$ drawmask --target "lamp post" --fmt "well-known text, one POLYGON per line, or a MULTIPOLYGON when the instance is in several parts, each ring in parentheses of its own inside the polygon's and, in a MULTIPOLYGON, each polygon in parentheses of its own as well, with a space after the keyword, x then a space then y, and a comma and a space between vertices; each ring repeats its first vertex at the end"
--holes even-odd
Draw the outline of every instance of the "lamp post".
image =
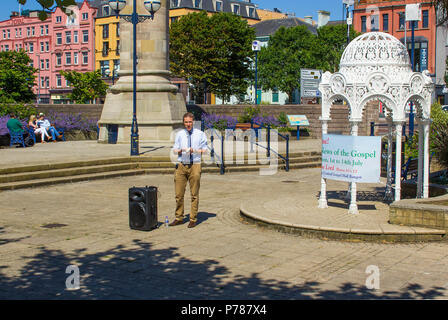
POLYGON ((132 23, 133 27, 133 113, 131 133, 131 156, 139 156, 139 150, 138 139, 139 139, 137 118, 136 114, 137 110, 137 95, 136 91, 137 77, 137 41, 136 37, 137 31, 137 24, 149 19, 153 20, 155 12, 160 9, 162 3, 158 0, 145 0, 144 5, 146 9, 151 15, 139 15, 137 12, 137 0, 133 0, 133 13, 130 15, 118 14, 126 5, 126 0, 109 0, 109 4, 116 16, 122 18, 126 21, 132 23))
POLYGON ((41 67, 40 54, 36 54, 38 58, 38 66, 39 70, 38 75, 38 95, 36 101, 36 106, 37 108, 40 102, 40 87, 42 82, 41 81, 41 76, 40 71, 41 67))
POLYGON ((353 20, 350 15, 349 7, 352 5, 354 5, 354 0, 343 0, 343 4, 345 4, 346 9, 346 13, 347 31, 347 45, 349 44, 350 40, 350 27, 352 24, 352 20, 353 20))
POLYGON ((260 42, 256 40, 252 42, 252 51, 256 52, 255 53, 255 105, 259 104, 258 103, 258 88, 257 84, 258 80, 258 53, 261 49, 260 42))

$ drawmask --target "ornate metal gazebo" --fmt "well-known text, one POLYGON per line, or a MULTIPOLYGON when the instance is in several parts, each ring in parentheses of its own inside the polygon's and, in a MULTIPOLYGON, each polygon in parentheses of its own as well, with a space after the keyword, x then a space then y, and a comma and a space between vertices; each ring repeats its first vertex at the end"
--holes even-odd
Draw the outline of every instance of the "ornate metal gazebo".
MULTIPOLYGON (((430 110, 434 85, 427 69, 421 73, 412 71, 409 56, 405 47, 399 40, 388 34, 380 32, 371 32, 362 35, 354 39, 346 48, 341 58, 339 71, 333 74, 329 72, 324 73, 319 88, 322 95, 322 114, 320 119, 322 123, 322 133, 327 134, 328 123, 331 119, 331 105, 336 100, 345 100, 349 108, 349 121, 351 125, 351 135, 358 136, 358 126, 362 119, 364 108, 369 101, 377 100, 383 103, 389 125, 388 144, 388 166, 386 196, 392 197, 392 140, 394 127, 397 142, 402 140, 402 127, 406 120, 406 107, 409 102, 413 102, 416 107, 416 119, 418 124, 419 138, 419 151, 418 174, 417 197, 428 198, 429 172, 429 140, 430 110)), ((401 156, 396 156, 395 171, 395 201, 400 200, 401 186, 401 156)), ((350 213, 357 213, 356 192, 356 183, 352 182, 350 186, 350 213)), ((319 208, 327 208, 326 189, 326 179, 321 178, 321 192, 319 200, 319 208)), ((401 154, 401 142, 396 144, 396 155, 401 154)))

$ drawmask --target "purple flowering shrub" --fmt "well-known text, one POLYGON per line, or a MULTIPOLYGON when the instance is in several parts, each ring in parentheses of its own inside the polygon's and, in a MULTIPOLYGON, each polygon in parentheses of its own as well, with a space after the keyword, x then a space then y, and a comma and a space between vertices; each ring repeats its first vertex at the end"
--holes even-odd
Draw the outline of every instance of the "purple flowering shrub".
POLYGON ((226 129, 230 129, 235 128, 237 121, 237 119, 233 117, 225 115, 209 114, 202 113, 201 119, 204 121, 205 128, 214 128, 218 130, 219 131, 223 131, 226 129))
MULTIPOLYGON (((98 119, 89 119, 84 117, 81 113, 75 114, 66 113, 58 112, 50 112, 46 117, 55 127, 59 128, 63 128, 66 133, 73 130, 90 131, 97 131, 97 123, 98 119)), ((0 135, 5 135, 9 134, 9 130, 7 128, 7 122, 10 118, 8 114, 4 116, 0 116, 0 135)), ((28 123, 28 119, 19 119, 25 127, 28 123)))

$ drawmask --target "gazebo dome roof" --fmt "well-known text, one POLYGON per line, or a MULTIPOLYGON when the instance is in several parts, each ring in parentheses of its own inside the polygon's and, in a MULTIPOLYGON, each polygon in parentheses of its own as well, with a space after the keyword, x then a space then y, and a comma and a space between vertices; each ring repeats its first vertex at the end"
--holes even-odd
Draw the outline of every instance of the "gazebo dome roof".
POLYGON ((405 47, 397 38, 386 33, 380 32, 371 32, 360 35, 352 41, 351 41, 344 51, 340 63, 341 72, 345 67, 358 66, 371 66, 375 67, 386 66, 396 66, 400 67, 411 68, 409 56, 405 47))

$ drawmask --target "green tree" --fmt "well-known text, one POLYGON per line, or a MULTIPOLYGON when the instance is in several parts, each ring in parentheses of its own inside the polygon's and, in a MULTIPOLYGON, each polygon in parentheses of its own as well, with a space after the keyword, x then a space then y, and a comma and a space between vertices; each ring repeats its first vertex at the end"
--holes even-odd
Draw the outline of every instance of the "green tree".
POLYGON ((31 101, 35 98, 35 94, 33 93, 32 88, 35 84, 35 74, 38 70, 30 66, 31 60, 24 50, 19 51, 6 51, 0 52, 0 96, 3 100, 1 101, 10 100, 17 102, 26 103, 31 101))
MULTIPOLYGON (((344 50, 347 44, 347 25, 326 25, 321 27, 317 31, 318 35, 317 36, 318 45, 315 49, 316 58, 319 62, 318 68, 324 71, 329 71, 333 73, 339 71, 339 64, 344 50)), ((352 40, 360 34, 350 27, 350 39, 352 40)))
POLYGON ((300 87, 300 68, 315 68, 319 66, 319 62, 316 58, 315 51, 318 44, 316 36, 310 32, 306 26, 298 26, 289 28, 282 27, 278 29, 276 33, 270 37, 267 47, 262 48, 259 54, 258 72, 261 85, 264 89, 279 90, 287 93, 289 98, 291 104, 294 91, 300 87))
POLYGON ((69 96, 69 98, 77 103, 85 103, 94 99, 105 96, 108 86, 101 78, 100 70, 97 70, 93 72, 88 72, 82 73, 74 71, 60 71, 60 74, 64 76, 66 80, 70 82, 73 88, 72 92, 69 96))
POLYGON ((188 14, 172 24, 170 28, 170 69, 175 75, 187 79, 192 85, 193 95, 200 96, 206 90, 224 98, 234 95, 244 93, 247 88, 251 73, 249 69, 250 59, 252 55, 251 44, 255 37, 255 31, 249 27, 246 21, 230 13, 217 13, 209 18, 205 11, 188 14))
MULTIPOLYGON (((49 14, 54 11, 56 7, 59 7, 64 13, 69 14, 70 14, 70 9, 69 11, 68 7, 76 5, 76 1, 74 0, 34 0, 42 6, 42 10, 39 13, 39 19, 43 21, 47 19, 49 14)), ((27 2, 27 0, 17 0, 21 5, 25 5, 27 2)))

